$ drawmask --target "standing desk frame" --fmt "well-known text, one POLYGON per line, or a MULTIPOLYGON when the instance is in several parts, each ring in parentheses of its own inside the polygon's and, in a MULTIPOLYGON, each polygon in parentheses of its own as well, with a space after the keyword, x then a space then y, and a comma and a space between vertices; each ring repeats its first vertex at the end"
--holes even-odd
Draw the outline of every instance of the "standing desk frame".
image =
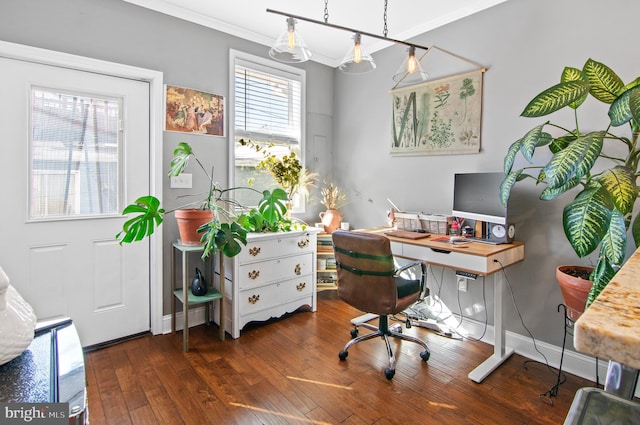
MULTIPOLYGON (((433 240, 445 236, 432 234, 431 237, 415 240, 387 236, 390 240, 393 254, 397 257, 421 261, 437 266, 474 273, 485 277, 493 275, 494 279, 494 353, 469 373, 468 378, 476 382, 480 383, 510 356, 515 350, 506 346, 506 333, 503 321, 503 297, 505 290, 502 269, 524 260, 524 244, 520 242, 495 245, 473 242, 461 245, 456 245, 446 242, 440 242, 433 240)), ((366 229, 366 233, 383 233, 392 229, 386 228, 366 229)))

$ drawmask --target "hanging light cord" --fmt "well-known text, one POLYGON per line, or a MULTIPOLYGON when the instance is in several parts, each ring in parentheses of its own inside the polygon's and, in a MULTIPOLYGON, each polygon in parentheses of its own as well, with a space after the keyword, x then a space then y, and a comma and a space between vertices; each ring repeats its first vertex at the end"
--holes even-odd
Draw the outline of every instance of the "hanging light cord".
MULTIPOLYGON (((385 0, 384 3, 384 10, 383 21, 384 19, 383 35, 386 39, 388 34, 387 17, 387 12, 388 0, 385 0)), ((329 0, 325 0, 327 1, 329 0)))
POLYGON ((324 5, 324 22, 327 23, 328 23, 329 16, 328 7, 328 0, 325 0, 324 5))

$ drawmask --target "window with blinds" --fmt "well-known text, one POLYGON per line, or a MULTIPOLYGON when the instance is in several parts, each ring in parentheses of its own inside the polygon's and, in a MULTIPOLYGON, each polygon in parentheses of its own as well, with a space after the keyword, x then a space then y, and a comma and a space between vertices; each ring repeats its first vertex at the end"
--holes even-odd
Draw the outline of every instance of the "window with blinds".
MULTIPOLYGON (((262 153, 249 147, 240 145, 237 140, 243 139, 268 146, 271 153, 281 156, 294 152, 304 165, 303 132, 305 74, 303 70, 239 52, 231 51, 231 62, 234 75, 231 100, 234 152, 233 182, 237 186, 245 186, 250 179, 254 182, 252 186, 260 191, 273 188, 277 186, 271 175, 263 170, 256 170, 256 165, 264 158, 262 153)), ((234 195, 239 203, 246 206, 255 206, 260 198, 260 194, 254 194, 247 191, 236 191, 234 195)), ((302 211, 304 206, 294 199, 294 211, 302 211)))

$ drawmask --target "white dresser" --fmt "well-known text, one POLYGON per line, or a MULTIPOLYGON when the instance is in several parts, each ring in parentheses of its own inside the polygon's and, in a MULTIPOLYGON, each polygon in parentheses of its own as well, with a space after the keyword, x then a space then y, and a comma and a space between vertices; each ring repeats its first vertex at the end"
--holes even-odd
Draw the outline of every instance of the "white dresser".
MULTIPOLYGON (((225 301, 224 310, 226 331, 234 338, 238 338, 243 327, 248 323, 254 321, 263 321, 290 313, 303 306, 309 306, 314 313, 317 309, 316 274, 317 244, 317 229, 309 228, 303 231, 268 233, 250 233, 247 237, 247 244, 238 256, 225 259, 225 301)), ((219 290, 219 279, 216 279, 216 285, 219 290)))

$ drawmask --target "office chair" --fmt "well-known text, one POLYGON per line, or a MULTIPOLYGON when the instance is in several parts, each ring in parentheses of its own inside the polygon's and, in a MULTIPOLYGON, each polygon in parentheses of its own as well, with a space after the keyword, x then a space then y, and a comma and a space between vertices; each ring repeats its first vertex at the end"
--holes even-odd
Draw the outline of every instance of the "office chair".
MULTIPOLYGON (((402 334, 402 327, 395 325, 390 328, 388 315, 399 314, 416 302, 423 290, 426 266, 421 262, 414 262, 397 269, 395 267, 389 239, 381 235, 337 230, 332 235, 337 267, 338 281, 337 293, 340 298, 352 306, 366 313, 372 313, 379 316, 378 327, 365 323, 354 323, 354 328, 351 332, 352 338, 339 353, 340 360, 345 360, 348 355, 348 349, 357 343, 380 336, 385 340, 390 366, 384 370, 386 378, 391 380, 395 373, 395 357, 389 342, 389 337, 410 341, 420 344, 424 349, 420 354, 421 359, 427 363, 430 356, 430 351, 426 343, 417 338, 402 334), (401 272, 420 265, 421 275, 420 279, 406 279, 400 276, 401 272), (358 326, 362 326, 375 332, 358 336, 358 326)), ((410 326, 408 319, 406 324, 410 326)))

